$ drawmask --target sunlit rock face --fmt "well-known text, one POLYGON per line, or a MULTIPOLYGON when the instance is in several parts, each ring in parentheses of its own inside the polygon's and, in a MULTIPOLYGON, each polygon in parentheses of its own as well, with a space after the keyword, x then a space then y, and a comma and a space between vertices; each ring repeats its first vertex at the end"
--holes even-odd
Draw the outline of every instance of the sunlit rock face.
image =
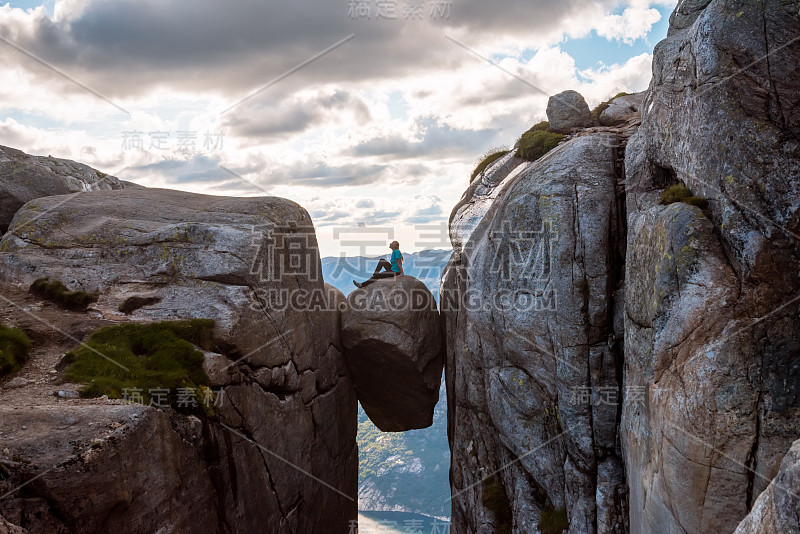
POLYGON ((561 133, 570 133, 577 129, 585 128, 593 125, 595 121, 583 96, 575 90, 568 90, 560 93, 549 98, 546 112, 551 130, 561 133))
POLYGON ((655 48, 652 83, 642 106, 642 124, 626 151, 628 245, 626 267, 625 384, 646 391, 642 404, 624 403, 621 431, 630 493, 631 532, 688 533, 732 532, 779 470, 781 459, 800 433, 800 227, 800 42, 789 42, 800 33, 799 3, 768 1, 681 1, 671 19, 669 36, 655 48), (659 201, 665 188, 680 183, 709 203, 706 210, 684 203, 661 205, 659 201))
POLYGON ((576 136, 533 163, 510 156, 500 159, 475 180, 451 215, 450 231, 455 253, 443 277, 440 301, 447 328, 447 380, 454 529, 459 532, 498 532, 513 527, 513 532, 537 532, 541 517, 564 514, 572 532, 623 532, 626 516, 623 468, 616 438, 621 362, 621 321, 615 323, 624 241, 619 154, 622 137, 607 131, 576 136))
MULTIPOLYGON (((109 447, 94 449, 82 465, 67 464, 42 475, 12 510, 6 500, 0 500, 0 512, 9 522, 17 509, 31 510, 42 503, 69 532, 180 532, 347 532, 357 513, 356 395, 341 351, 339 307, 344 297, 323 283, 314 229, 307 212, 295 203, 277 198, 238 198, 205 196, 176 191, 143 188, 79 193, 73 196, 40 198, 22 207, 0 243, 0 283, 26 288, 36 278, 62 281, 69 289, 100 293, 89 314, 111 321, 148 321, 200 318, 215 319, 219 353, 206 353, 206 367, 218 397, 214 415, 191 423, 192 432, 181 434, 188 418, 178 415, 171 419, 153 407, 132 408, 110 404, 94 406, 95 415, 78 417, 59 405, 43 416, 27 405, 13 413, 43 421, 40 431, 54 441, 37 443, 42 453, 19 467, 19 480, 50 468, 60 452, 90 448, 94 439, 110 439, 109 447), (127 432, 115 432, 105 424, 126 425, 127 432), (140 305, 119 310, 134 296, 140 305), (61 449, 47 449, 47 443, 62 443, 61 449), (105 477, 97 483, 94 469, 105 477)), ((4 432, 3 446, 23 458, 31 454, 25 431, 4 432)), ((76 347, 70 341, 64 352, 76 347)))
POLYGON ((434 408, 438 400, 444 361, 444 339, 442 325, 433 295, 422 282, 410 276, 378 281, 351 293, 342 316, 342 340, 345 347, 345 354, 361 405, 374 424, 383 431, 400 431, 430 427, 433 421, 434 408))

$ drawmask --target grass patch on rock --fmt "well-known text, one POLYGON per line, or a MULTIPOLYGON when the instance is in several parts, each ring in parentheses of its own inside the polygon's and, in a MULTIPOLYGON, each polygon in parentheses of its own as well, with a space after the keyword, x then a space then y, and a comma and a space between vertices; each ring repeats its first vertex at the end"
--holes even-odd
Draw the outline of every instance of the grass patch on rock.
POLYGON ((82 290, 76 291, 70 291, 59 281, 52 281, 48 279, 37 279, 30 287, 30 292, 48 300, 64 308, 72 310, 86 310, 88 306, 98 300, 99 293, 88 293, 82 290))
POLYGON ((3 325, 0 325, 0 377, 10 374, 19 370, 28 359, 31 348, 31 343, 27 335, 21 330, 3 325))
POLYGON ((539 529, 542 534, 562 534, 565 530, 569 528, 569 524, 566 511, 563 507, 557 509, 543 510, 540 517, 539 529))
POLYGON ((523 134, 518 142, 515 156, 531 161, 535 161, 557 146, 565 136, 557 133, 553 133, 540 129, 535 129, 541 125, 540 123, 523 134))
POLYGON ((65 380, 87 384, 81 391, 81 397, 90 398, 106 395, 110 398, 123 398, 123 391, 140 390, 145 404, 151 401, 150 390, 169 390, 169 402, 177 409, 177 388, 185 388, 200 391, 206 391, 209 380, 203 369, 204 354, 195 347, 207 350, 213 350, 213 320, 195 319, 196 320, 142 324, 124 324, 106 327, 94 332, 82 346, 66 355, 68 365, 64 374, 65 380))
POLYGON ((511 506, 507 495, 505 489, 499 476, 495 474, 483 480, 481 485, 482 487, 481 495, 483 506, 492 512, 496 522, 495 531, 498 534, 512 533, 513 517, 511 506))
POLYGON ((509 150, 493 150, 488 152, 482 160, 476 167, 473 171, 470 178, 470 183, 493 163, 510 152, 509 150))
POLYGON ((127 315, 131 314, 137 310, 147 306, 159 303, 161 299, 157 297, 147 297, 133 296, 128 298, 120 304, 118 310, 127 315))
POLYGON ((695 206, 705 211, 709 206, 708 200, 704 198, 692 195, 689 189, 684 184, 680 183, 681 184, 675 184, 663 191, 658 202, 662 205, 667 205, 679 202, 695 206))

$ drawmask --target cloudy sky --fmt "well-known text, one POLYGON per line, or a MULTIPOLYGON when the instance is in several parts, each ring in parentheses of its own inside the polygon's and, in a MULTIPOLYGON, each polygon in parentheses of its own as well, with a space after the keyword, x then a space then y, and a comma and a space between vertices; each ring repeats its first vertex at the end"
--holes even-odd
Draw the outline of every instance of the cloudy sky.
POLYGON ((75 159, 134 183, 210 194, 242 196, 277 195, 296 201, 312 213, 324 255, 383 254, 387 238, 398 238, 406 251, 447 247, 444 229, 451 208, 463 193, 476 162, 492 147, 511 147, 522 132, 545 117, 547 95, 567 89, 578 89, 592 106, 620 91, 641 91, 649 85, 652 47, 665 36, 673 0, 207 0, 25 0, 0 5, 0 143, 32 153, 75 159))

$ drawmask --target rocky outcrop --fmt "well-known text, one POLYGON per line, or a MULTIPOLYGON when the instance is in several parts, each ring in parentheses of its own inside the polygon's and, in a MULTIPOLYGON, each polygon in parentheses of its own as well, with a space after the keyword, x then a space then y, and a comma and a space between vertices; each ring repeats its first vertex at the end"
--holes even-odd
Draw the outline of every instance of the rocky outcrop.
POLYGON ((797 2, 681 1, 672 17, 668 38, 655 47, 652 84, 643 105, 642 126, 628 145, 626 156, 628 231, 625 330, 625 386, 641 391, 642 403, 625 403, 621 434, 630 489, 631 532, 680 533, 732 532, 777 473, 782 455, 800 434, 800 318, 800 241, 800 114, 800 42, 790 40, 800 32, 797 2), (679 182, 709 203, 706 211, 688 204, 659 205, 662 190, 679 182))
POLYGON ((121 189, 134 186, 78 162, 51 157, 33 156, 12 148, 0 146, 0 232, 5 232, 15 213, 28 201, 47 196, 62 195, 84 191, 121 189))
POLYGON ((507 156, 499 160, 471 186, 451 215, 451 238, 455 251, 443 278, 440 302, 446 321, 448 355, 446 369, 452 461, 453 529, 467 533, 508 531, 537 532, 541 517, 566 514, 570 533, 624 532, 627 514, 621 453, 616 442, 621 361, 621 330, 615 320, 624 237, 618 192, 622 190, 617 148, 623 141, 616 133, 599 131, 573 138, 533 163, 507 156))
POLYGON ((32 406, 14 409, 0 406, 0 432, 3 436, 3 445, 17 461, 3 461, 4 466, 15 475, 2 481, 3 494, 24 483, 25 491, 4 498, 0 503, 3 514, 13 524, 24 525, 29 532, 153 532, 165 528, 171 532, 217 532, 218 518, 214 489, 206 472, 208 467, 195 445, 204 425, 194 417, 194 436, 189 432, 179 435, 165 412, 140 406, 92 406, 66 407, 32 406), (9 469, 22 463, 29 467, 18 470, 9 469))
MULTIPOLYGON (((103 499, 91 498, 67 512, 58 509, 74 501, 65 492, 83 481, 92 492, 93 477, 72 472, 73 459, 42 476, 19 497, 29 506, 45 501, 72 531, 104 532, 136 514, 149 518, 151 499, 139 496, 131 487, 154 483, 146 477, 163 471, 171 476, 153 496, 186 511, 174 513, 162 503, 153 517, 125 529, 130 532, 181 531, 177 526, 197 502, 211 515, 192 517, 193 528, 221 532, 256 532, 268 525, 272 532, 346 531, 356 515, 357 454, 355 441, 357 402, 342 353, 334 304, 338 297, 323 285, 314 231, 307 213, 294 203, 276 198, 226 198, 155 189, 128 189, 44 198, 29 202, 18 213, 0 244, 0 280, 25 288, 36 278, 61 280, 68 288, 99 292, 99 300, 88 313, 113 321, 144 321, 201 318, 215 319, 220 354, 206 354, 206 366, 218 386, 216 416, 203 419, 191 434, 196 441, 171 435, 169 430, 186 422, 182 415, 167 421, 155 408, 145 407, 129 431, 113 438, 115 447, 132 451, 129 460, 117 458, 114 446, 95 453, 108 472, 128 473, 126 461, 148 460, 142 475, 114 476, 102 484, 103 499), (156 441, 175 444, 155 458, 141 448, 156 441), (118 310, 132 297, 141 299, 125 313, 118 310), (103 523, 82 523, 82 513, 103 523), (191 487, 193 501, 181 493, 191 487)), ((58 409, 54 417, 69 420, 88 435, 89 420, 76 420, 58 409)), ((17 467, 25 477, 46 465, 35 460, 17 467)), ((119 407, 102 405, 96 417, 106 417, 119 407)), ((10 445, 24 450, 24 433, 10 445)), ((13 522, 2 500, 0 513, 13 522)))
POLYGON ((645 96, 644 92, 620 96, 613 99, 608 103, 608 107, 602 111, 599 117, 599 121, 602 125, 609 126, 613 126, 623 124, 640 115, 640 109, 645 96))
POLYGON ((351 292, 342 316, 342 340, 345 347, 345 355, 352 374, 358 398, 366 413, 378 428, 386 432, 395 432, 429 427, 432 423, 434 409, 438 400, 444 361, 444 343, 442 326, 433 296, 424 284, 410 275, 392 279, 381 280, 351 292))
POLYGON ((800 490, 800 441, 796 441, 782 461, 780 468, 776 476, 758 498, 747 517, 740 523, 734 534, 771 534, 775 533, 790 534, 800 533, 800 519, 797 514, 800 509, 800 498, 798 494, 800 490))
POLYGON ((581 94, 573 90, 568 90, 560 93, 549 98, 546 111, 551 130, 560 133, 570 133, 574 130, 583 128, 594 125, 594 119, 584 98, 581 94))
POLYGON ((656 47, 652 83, 641 107, 641 126, 625 147, 621 136, 638 122, 634 104, 623 127, 595 127, 577 132, 536 163, 522 163, 509 155, 497 161, 472 184, 450 218, 454 257, 443 279, 442 304, 447 319, 449 428, 452 452, 453 522, 463 532, 504 529, 533 533, 543 511, 565 507, 570 532, 731 533, 751 510, 755 521, 769 521, 775 488, 753 509, 757 498, 777 474, 783 453, 800 434, 800 180, 800 82, 797 2, 686 1, 673 14, 668 38, 656 47), (609 147, 625 148, 624 165, 614 166, 609 147), (609 134, 602 147, 588 148, 593 136, 609 134), (521 267, 532 263, 545 274, 537 287, 538 275, 521 267), (540 307, 521 310, 519 293, 540 307), (680 194, 672 202, 664 193, 671 187, 680 194), (567 402, 569 392, 586 404, 567 402), (623 192, 614 178, 626 179, 623 192))
POLYGON ((0 517, 0 534, 28 534, 26 530, 5 520, 1 515, 0 517))

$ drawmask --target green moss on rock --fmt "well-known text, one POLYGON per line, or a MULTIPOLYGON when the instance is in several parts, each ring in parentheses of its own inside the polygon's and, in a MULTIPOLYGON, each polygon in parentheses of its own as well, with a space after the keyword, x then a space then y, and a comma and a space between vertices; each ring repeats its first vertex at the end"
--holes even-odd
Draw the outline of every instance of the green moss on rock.
POLYGON ((692 195, 689 189, 684 184, 680 183, 681 184, 675 184, 666 189, 661 195, 659 203, 663 205, 668 205, 673 203, 680 202, 698 207, 702 210, 706 210, 709 206, 708 200, 704 198, 692 195))
POLYGON ((557 146, 565 136, 559 134, 541 130, 537 130, 532 128, 521 136, 517 146, 517 150, 515 156, 531 161, 535 161, 557 146))
POLYGON ((194 347, 210 350, 214 348, 213 336, 214 320, 197 319, 196 320, 142 324, 123 324, 103 328, 94 332, 82 346, 66 355, 68 366, 64 374, 65 379, 78 383, 88 384, 80 391, 83 397, 96 397, 107 395, 111 398, 122 398, 124 390, 140 390, 145 402, 150 401, 150 389, 170 390, 170 403, 178 409, 176 390, 180 388, 192 389, 199 393, 210 383, 203 369, 204 354, 194 347))
POLYGON ((482 489, 481 493, 483 506, 493 513, 495 520, 495 532, 498 534, 512 533, 513 517, 511 506, 503 484, 499 476, 495 474, 482 481, 482 489))
POLYGON ((569 524, 566 511, 563 507, 556 509, 547 509, 542 511, 540 518, 539 529, 542 534, 562 534, 565 530, 569 528, 569 524))
POLYGON ((31 348, 31 343, 27 335, 21 330, 3 325, 0 325, 0 377, 18 371, 28 359, 31 348))
POLYGON ((73 292, 68 290, 60 281, 52 281, 48 279, 38 279, 30 286, 30 292, 48 300, 62 307, 73 310, 84 310, 91 304, 97 301, 99 297, 99 293, 87 293, 82 290, 73 292))

